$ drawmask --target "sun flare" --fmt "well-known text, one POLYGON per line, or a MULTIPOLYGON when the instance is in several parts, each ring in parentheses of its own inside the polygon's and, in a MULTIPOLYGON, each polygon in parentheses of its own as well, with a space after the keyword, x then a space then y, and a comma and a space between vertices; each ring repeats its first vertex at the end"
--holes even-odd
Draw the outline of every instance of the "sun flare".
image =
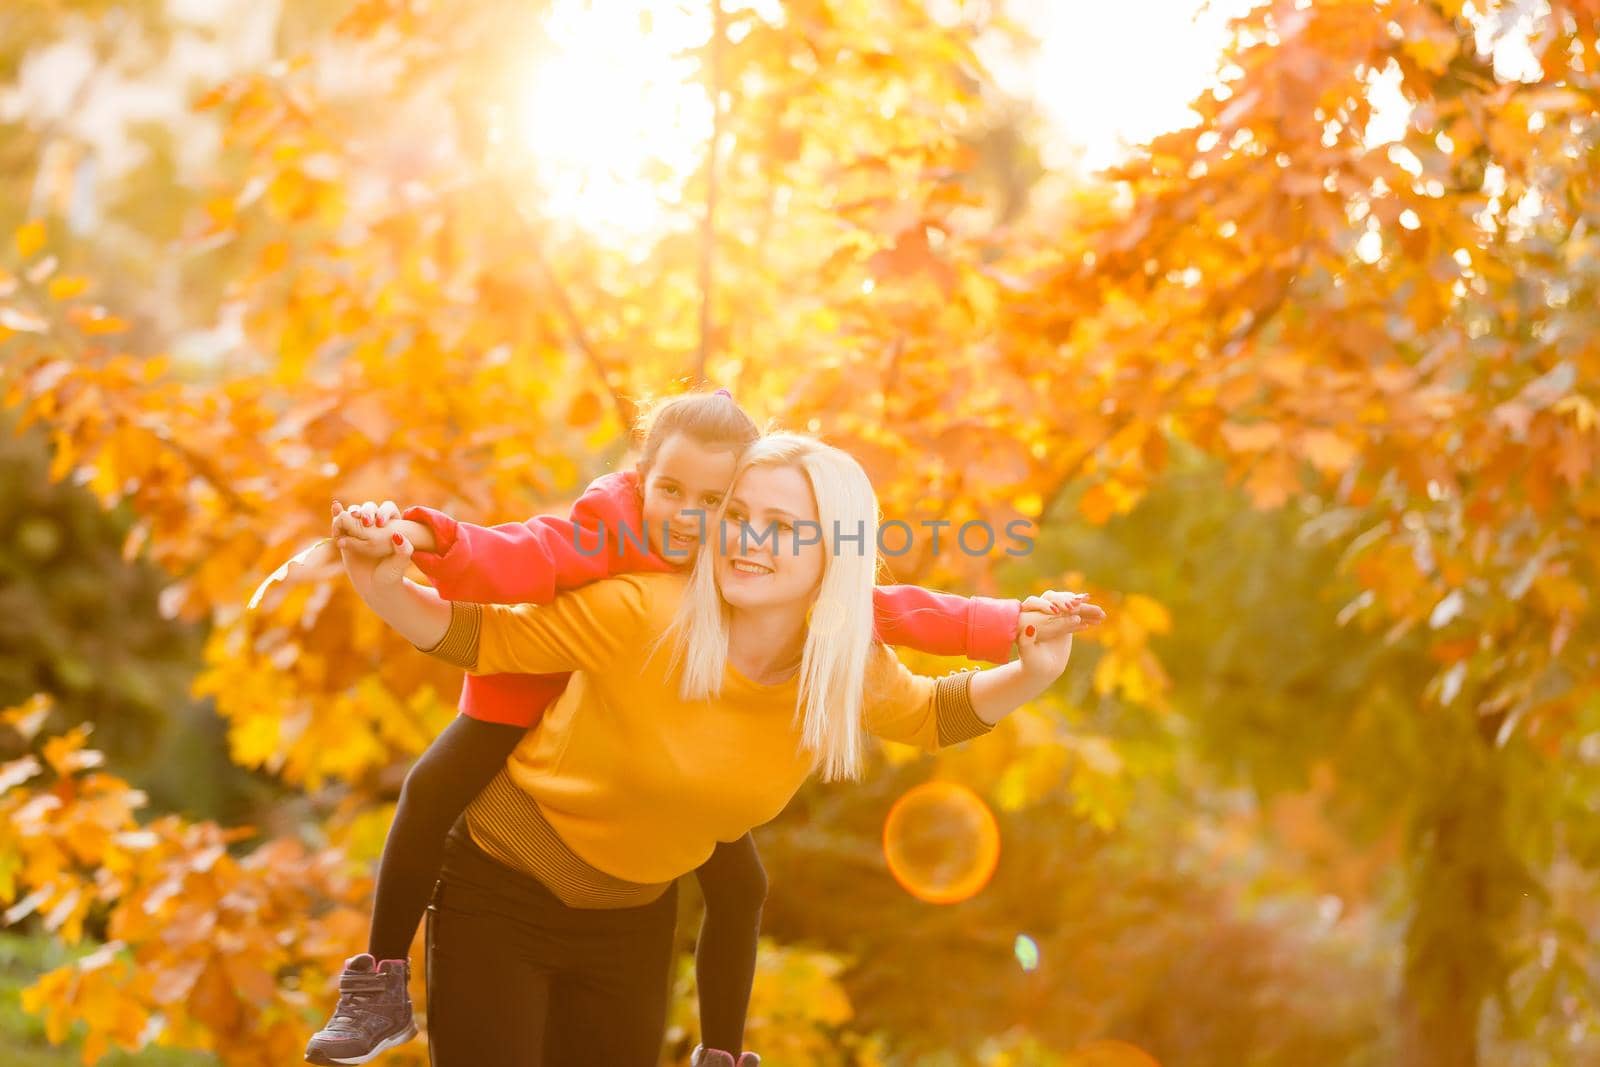
POLYGON ((678 53, 705 42, 709 31, 709 9, 658 0, 628 4, 555 0, 543 21, 544 40, 530 61, 522 89, 513 104, 514 122, 510 134, 531 160, 540 195, 542 213, 606 233, 643 236, 667 225, 686 178, 702 160, 711 127, 711 106, 693 60, 678 53))
MULTIPOLYGON (((703 163, 712 124, 712 107, 695 58, 681 54, 706 42, 711 28, 710 0, 605 0, 553 0, 542 20, 542 37, 530 52, 504 135, 531 169, 542 214, 624 242, 649 238, 696 219, 698 206, 683 204, 684 181, 703 163)), ((1044 149, 1047 163, 1105 165, 1138 141, 1192 121, 1187 103, 1214 75, 1229 16, 1248 8, 1254 0, 1135 0, 1109 5, 1088 0, 1014 0, 1008 9, 1040 40, 1039 52, 1024 62, 1002 60, 994 73, 1006 91, 1034 97, 1047 121, 1044 149)), ((722 0, 726 12, 752 7, 765 19, 782 22, 782 7, 771 0, 722 0)), ((934 5, 953 19, 965 18, 963 0, 934 5)))

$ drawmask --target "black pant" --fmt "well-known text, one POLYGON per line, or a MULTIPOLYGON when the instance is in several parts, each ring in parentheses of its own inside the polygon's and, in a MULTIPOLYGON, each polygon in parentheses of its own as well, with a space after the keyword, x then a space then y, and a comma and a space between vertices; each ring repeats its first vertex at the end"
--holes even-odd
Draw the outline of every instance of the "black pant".
MULTIPOLYGON (((485 722, 460 714, 416 761, 405 781, 379 868, 369 950, 378 960, 406 958, 418 924, 439 877, 447 833, 471 800, 501 770, 526 731, 521 727, 485 722)), ((718 844, 709 860, 695 872, 707 904, 696 955, 702 1035, 706 1046, 740 1052, 753 981, 762 911, 768 883, 753 838, 748 834, 735 842, 718 844)))
POLYGON ((649 905, 619 909, 582 909, 566 906, 537 880, 500 864, 476 847, 460 823, 449 834, 440 882, 428 911, 427 936, 428 1033, 433 1067, 551 1067, 587 1063, 621 1067, 657 1067, 667 1018, 677 894, 676 883, 649 905))

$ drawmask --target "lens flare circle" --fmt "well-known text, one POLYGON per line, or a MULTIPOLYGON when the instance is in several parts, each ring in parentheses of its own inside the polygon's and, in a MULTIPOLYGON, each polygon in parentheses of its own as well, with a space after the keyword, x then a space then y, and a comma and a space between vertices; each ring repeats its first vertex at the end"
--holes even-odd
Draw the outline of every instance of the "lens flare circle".
POLYGON ((974 791, 957 783, 939 780, 914 787, 896 800, 884 823, 883 850, 891 874, 907 893, 927 903, 952 904, 972 898, 986 886, 997 867, 1000 848, 999 827, 991 810, 974 791))

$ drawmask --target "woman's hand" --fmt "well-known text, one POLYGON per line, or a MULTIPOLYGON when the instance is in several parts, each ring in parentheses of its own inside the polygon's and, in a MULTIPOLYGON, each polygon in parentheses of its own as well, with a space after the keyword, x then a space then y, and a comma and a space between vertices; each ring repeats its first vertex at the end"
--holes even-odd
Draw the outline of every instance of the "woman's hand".
POLYGON ((338 550, 352 584, 367 606, 404 637, 420 648, 434 648, 448 632, 452 613, 452 607, 432 589, 403 580, 412 556, 412 545, 398 531, 386 530, 390 548, 388 555, 375 557, 356 548, 367 540, 373 527, 362 524, 359 518, 336 502, 332 505, 333 544, 338 550))
POLYGON ((1064 672, 1070 658, 1073 634, 1099 624, 1105 620, 1105 610, 1087 601, 1087 594, 1049 591, 1040 596, 1028 598, 1023 604, 1023 611, 1019 619, 1018 649, 1023 672, 1031 678, 1047 683, 1052 682, 1064 672))
POLYGON ((344 562, 346 572, 357 591, 364 599, 390 592, 399 586, 410 565, 412 550, 410 542, 398 531, 380 529, 362 520, 355 508, 346 512, 336 500, 333 504, 333 523, 332 536, 344 562))
POLYGON ((977 672, 972 678, 970 694, 974 710, 981 721, 992 725, 1019 707, 1043 694, 1063 673, 1070 658, 1073 634, 1103 622, 1106 615, 1101 608, 1088 602, 1085 594, 1051 591, 1025 601, 1019 619, 1018 647, 1020 660, 977 672))

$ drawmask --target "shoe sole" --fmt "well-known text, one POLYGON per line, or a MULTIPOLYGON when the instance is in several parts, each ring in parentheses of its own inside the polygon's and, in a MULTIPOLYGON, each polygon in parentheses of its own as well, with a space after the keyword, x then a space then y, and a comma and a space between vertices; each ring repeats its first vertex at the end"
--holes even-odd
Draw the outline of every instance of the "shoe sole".
POLYGON ((355 1065, 367 1063, 386 1050, 407 1042, 417 1035, 418 1031, 413 1021, 403 1032, 382 1040, 370 1052, 354 1057, 333 1057, 320 1053, 310 1053, 305 1058, 307 1062, 325 1067, 342 1067, 342 1065, 355 1065))

